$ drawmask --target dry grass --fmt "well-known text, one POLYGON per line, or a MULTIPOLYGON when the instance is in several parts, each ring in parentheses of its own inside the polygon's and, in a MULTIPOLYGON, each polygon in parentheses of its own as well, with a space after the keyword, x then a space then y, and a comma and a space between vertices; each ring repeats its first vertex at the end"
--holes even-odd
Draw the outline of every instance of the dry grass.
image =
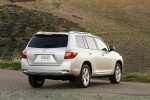
POLYGON ((12 61, 15 62, 20 62, 21 58, 21 54, 17 51, 15 51, 13 52, 12 61))
POLYGON ((94 32, 94 33, 103 32, 121 31, 130 30, 142 30, 140 29, 148 30, 148 29, 150 25, 149 12, 150 14, 150 1, 148 0, 118 0, 92 0, 54 0, 56 1, 50 0, 35 0, 37 1, 29 2, 16 2, 17 5, 22 6, 29 9, 35 9, 52 13, 59 16, 60 17, 67 18, 67 19, 75 22, 80 24, 83 27, 87 29, 87 31, 94 32), (78 17, 76 17, 72 16, 74 15, 78 17))

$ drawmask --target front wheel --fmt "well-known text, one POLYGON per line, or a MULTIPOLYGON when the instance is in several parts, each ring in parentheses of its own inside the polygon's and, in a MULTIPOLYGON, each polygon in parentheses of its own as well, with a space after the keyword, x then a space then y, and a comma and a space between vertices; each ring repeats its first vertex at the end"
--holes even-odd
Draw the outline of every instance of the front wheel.
POLYGON ((90 83, 91 73, 89 66, 85 64, 83 64, 80 74, 76 79, 76 82, 79 87, 84 88, 88 87, 89 83, 90 83))
POLYGON ((115 69, 114 74, 110 76, 109 77, 110 82, 114 84, 116 84, 120 83, 121 78, 122 74, 122 72, 121 65, 118 63, 117 62, 115 69))
POLYGON ((28 79, 30 84, 33 88, 37 88, 42 87, 42 86, 44 83, 45 79, 40 77, 34 76, 28 76, 28 79))

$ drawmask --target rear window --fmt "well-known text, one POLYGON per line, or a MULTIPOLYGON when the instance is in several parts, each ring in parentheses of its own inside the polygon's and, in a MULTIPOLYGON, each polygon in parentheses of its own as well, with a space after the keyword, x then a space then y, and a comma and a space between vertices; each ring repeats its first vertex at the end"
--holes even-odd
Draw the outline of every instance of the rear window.
POLYGON ((29 44, 28 47, 41 48, 55 48, 62 47, 66 47, 68 42, 68 35, 34 35, 29 44))

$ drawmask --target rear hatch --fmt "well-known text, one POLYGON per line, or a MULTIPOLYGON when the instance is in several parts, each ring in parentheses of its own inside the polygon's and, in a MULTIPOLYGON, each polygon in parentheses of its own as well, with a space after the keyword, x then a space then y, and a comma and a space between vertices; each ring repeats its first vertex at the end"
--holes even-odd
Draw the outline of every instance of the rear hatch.
POLYGON ((38 65, 36 66, 45 65, 61 65, 63 63, 64 59, 64 57, 68 41, 68 35, 64 34, 53 34, 49 35, 41 34, 36 34, 38 35, 34 35, 29 43, 27 49, 26 47, 27 57, 28 63, 31 65, 38 65))

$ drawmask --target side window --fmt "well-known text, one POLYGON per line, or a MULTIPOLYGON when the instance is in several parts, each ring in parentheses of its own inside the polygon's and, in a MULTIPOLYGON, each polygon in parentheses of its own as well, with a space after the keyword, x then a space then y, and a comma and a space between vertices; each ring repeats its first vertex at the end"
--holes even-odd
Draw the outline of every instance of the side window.
POLYGON ((85 37, 86 40, 88 45, 89 49, 97 49, 96 44, 93 38, 91 37, 85 37))
POLYGON ((108 48, 106 44, 101 40, 97 38, 95 38, 97 44, 100 51, 101 50, 108 51, 108 48))
POLYGON ((84 48, 85 48, 84 43, 82 36, 75 36, 76 40, 76 43, 77 47, 84 48))

